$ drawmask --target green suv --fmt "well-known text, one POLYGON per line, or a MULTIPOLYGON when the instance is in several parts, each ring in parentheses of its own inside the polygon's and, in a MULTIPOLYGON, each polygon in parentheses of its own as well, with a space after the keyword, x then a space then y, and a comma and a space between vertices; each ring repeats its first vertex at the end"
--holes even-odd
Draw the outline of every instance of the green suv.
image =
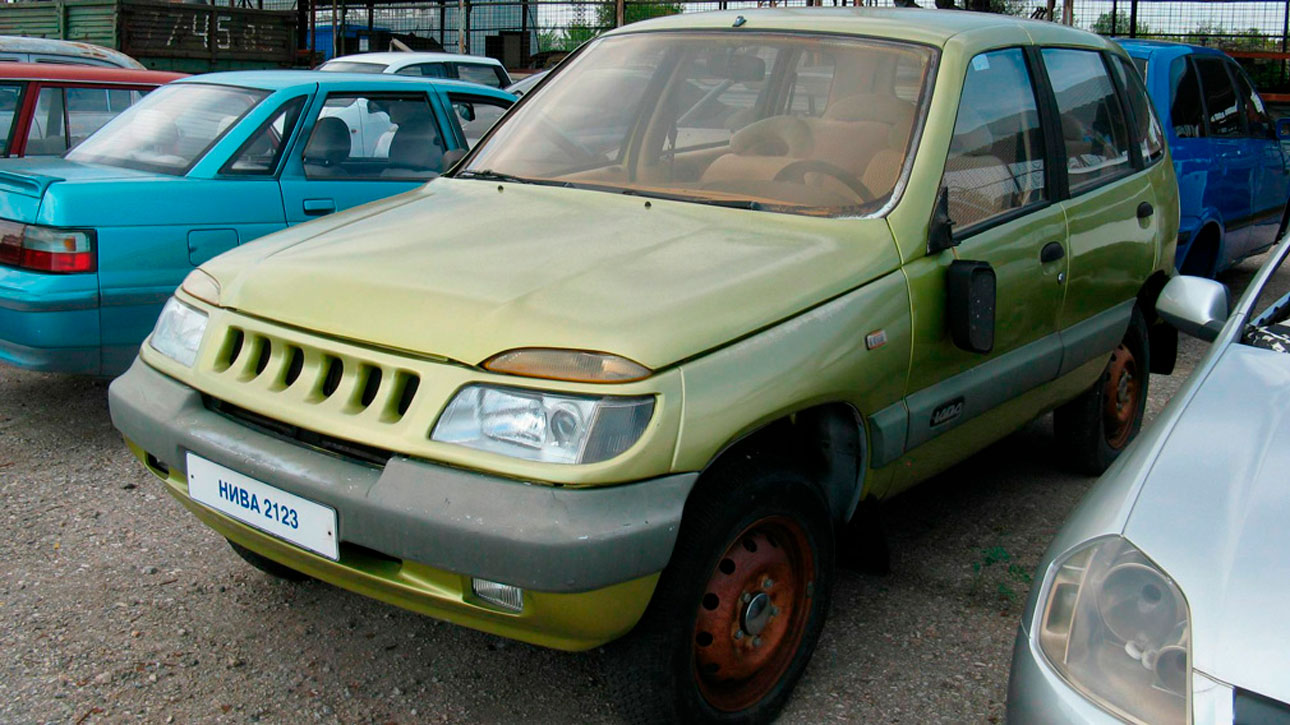
POLYGON ((572 651, 613 645, 623 709, 633 720, 766 721, 784 704, 825 624, 839 548, 870 542, 855 512, 933 475, 1048 411, 1074 464, 1099 472, 1131 441, 1141 423, 1149 372, 1171 368, 1177 337, 1157 320, 1152 303, 1171 270, 1179 215, 1173 168, 1133 65, 1112 42, 1059 25, 976 14, 897 9, 811 8, 676 16, 632 25, 591 41, 502 120, 454 170, 417 190, 268 236, 202 264, 171 298, 134 366, 111 387, 111 416, 135 453, 180 502, 256 566, 283 577, 307 575, 432 616, 518 640, 572 651))

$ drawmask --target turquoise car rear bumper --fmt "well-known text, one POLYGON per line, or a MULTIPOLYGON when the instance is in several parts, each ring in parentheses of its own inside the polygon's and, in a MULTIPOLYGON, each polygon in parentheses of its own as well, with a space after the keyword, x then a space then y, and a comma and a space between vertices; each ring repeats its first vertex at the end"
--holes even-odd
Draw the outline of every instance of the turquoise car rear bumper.
POLYGON ((53 275, 0 267, 0 363, 39 371, 98 375, 101 371, 98 279, 93 275, 53 275))

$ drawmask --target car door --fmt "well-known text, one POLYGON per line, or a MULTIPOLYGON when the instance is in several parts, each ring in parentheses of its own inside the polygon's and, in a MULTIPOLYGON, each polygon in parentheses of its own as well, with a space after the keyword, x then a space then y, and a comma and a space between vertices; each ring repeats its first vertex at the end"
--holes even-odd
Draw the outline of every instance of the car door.
POLYGON ((1136 130, 1131 123, 1134 118, 1121 89, 1125 76, 1118 82, 1112 79, 1114 56, 1091 50, 1046 47, 1041 53, 1060 119, 1069 198, 1062 203, 1067 222, 1069 269, 1059 323, 1063 338, 1063 374, 1112 349, 1122 336, 1142 281, 1150 275, 1156 260, 1156 239, 1165 216, 1177 213, 1172 199, 1160 199, 1150 176, 1141 172, 1146 163, 1158 163, 1163 157, 1163 144, 1154 146, 1151 159, 1144 159, 1147 150, 1135 147, 1136 130))
POLYGON ((501 117, 510 108, 511 102, 486 96, 461 92, 448 93, 448 99, 452 109, 454 121, 463 136, 458 140, 463 142, 463 148, 467 150, 473 147, 501 117))
POLYGON ((1212 155, 1217 181, 1211 181, 1213 199, 1224 226, 1224 237, 1219 253, 1219 266, 1224 266, 1246 246, 1254 186, 1254 159, 1245 152, 1246 132, 1241 110, 1240 99, 1224 58, 1214 55, 1196 55, 1194 59, 1199 75, 1205 100, 1212 155))
MULTIPOLYGON (((1185 270, 1195 234, 1202 224, 1211 218, 1218 206, 1217 196, 1222 179, 1215 160, 1206 120, 1205 105, 1197 71, 1190 54, 1173 57, 1166 67, 1160 65, 1150 68, 1153 87, 1153 98, 1165 98, 1169 103, 1156 106, 1172 132, 1169 144, 1178 184, 1180 208, 1180 237, 1175 265, 1185 270)), ((1192 264, 1205 264, 1198 260, 1208 252, 1201 250, 1192 259, 1192 264)))
MULTIPOLYGON (((1004 403, 1055 378, 1061 363, 1060 341, 1056 333, 1066 271, 1066 225, 1053 182, 1055 171, 1049 161, 1049 145, 1041 119, 1034 57, 1017 47, 978 54, 968 65, 942 183, 948 197, 956 247, 915 260, 904 266, 914 301, 914 341, 906 402, 909 412, 907 450, 925 446, 909 458, 893 480, 894 492, 944 467, 955 443, 943 434, 975 416, 993 412, 1004 403), (993 350, 983 354, 957 348, 947 331, 946 274, 955 259, 989 263, 997 277, 993 350)), ((992 428, 1023 420, 985 416, 982 424, 992 428)))
POLYGON ((447 125, 436 97, 424 90, 379 91, 355 88, 322 93, 315 101, 309 123, 290 156, 280 181, 288 224, 298 223, 414 188, 441 173, 445 167, 444 154, 459 146, 451 127, 447 125), (364 134, 373 138, 355 143, 354 138, 364 134))
POLYGON ((1235 62, 1227 61, 1241 99, 1246 123, 1247 135, 1243 143, 1242 153, 1249 156, 1252 176, 1252 206, 1249 225, 1240 252, 1242 256, 1253 253, 1274 243, 1290 191, 1290 170, 1281 144, 1275 134, 1274 122, 1268 114, 1261 98, 1242 69, 1235 62))

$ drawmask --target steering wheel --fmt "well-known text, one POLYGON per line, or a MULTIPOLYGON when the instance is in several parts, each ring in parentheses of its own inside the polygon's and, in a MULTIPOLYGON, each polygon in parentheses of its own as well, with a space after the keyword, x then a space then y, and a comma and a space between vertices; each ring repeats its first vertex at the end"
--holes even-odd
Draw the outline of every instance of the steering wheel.
POLYGON ((876 200, 875 195, 859 180, 842 168, 824 161, 813 159, 803 159, 791 163, 784 167, 773 177, 772 181, 779 182, 803 182, 806 173, 821 173, 836 179, 856 194, 862 202, 868 203, 876 200))
POLYGON ((553 122, 540 113, 537 116, 538 123, 546 134, 560 150, 576 158, 575 163, 587 163, 595 161, 603 161, 604 157, 568 135, 553 122))

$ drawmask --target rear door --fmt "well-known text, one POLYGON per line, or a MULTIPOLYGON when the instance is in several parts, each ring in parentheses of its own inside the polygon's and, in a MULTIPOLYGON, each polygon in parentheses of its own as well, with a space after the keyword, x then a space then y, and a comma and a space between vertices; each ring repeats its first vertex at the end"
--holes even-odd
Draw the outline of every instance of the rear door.
POLYGON ((1235 63, 1229 61, 1229 68, 1236 82, 1237 91, 1241 97, 1247 132, 1241 153, 1250 157, 1252 174, 1252 206, 1250 224, 1243 240, 1241 255, 1248 254, 1273 244, 1290 191, 1290 172, 1281 144, 1275 134, 1274 122, 1268 114, 1261 98, 1242 69, 1235 63))
POLYGON ((1209 196, 1215 203, 1224 227, 1224 238, 1219 254, 1219 265, 1224 266, 1246 246, 1249 222, 1253 211, 1254 175, 1255 160, 1246 151, 1247 140, 1240 99, 1224 58, 1210 55, 1194 56, 1205 99, 1212 158, 1216 173, 1211 174, 1212 192, 1209 196))
POLYGON ((1061 121, 1061 133, 1069 197, 1064 203, 1069 242, 1069 270, 1059 324, 1063 337, 1063 374, 1116 346, 1124 332, 1139 288, 1155 266, 1161 224, 1174 225, 1166 216, 1177 214, 1173 198, 1159 198, 1150 174, 1142 173, 1145 166, 1159 164, 1164 154, 1156 126, 1156 142, 1150 150, 1134 143, 1133 111, 1123 96, 1124 75, 1115 56, 1093 50, 1046 47, 1041 53, 1061 121))
POLYGON ((309 120, 288 159, 280 182, 288 224, 298 223, 405 191, 436 177, 445 167, 444 153, 456 146, 455 136, 435 98, 425 90, 390 91, 334 90, 316 98, 309 120))

